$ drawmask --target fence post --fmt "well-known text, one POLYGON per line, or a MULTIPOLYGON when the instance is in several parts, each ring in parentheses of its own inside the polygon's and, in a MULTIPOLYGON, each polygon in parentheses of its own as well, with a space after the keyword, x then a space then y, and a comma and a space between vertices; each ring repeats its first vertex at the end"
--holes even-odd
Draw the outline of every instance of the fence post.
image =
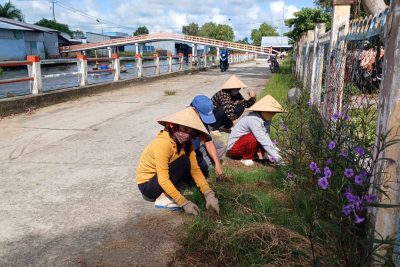
POLYGON ((305 64, 303 71, 303 85, 306 90, 308 90, 311 88, 308 88, 309 85, 308 80, 309 82, 310 72, 310 58, 311 52, 310 54, 311 47, 310 49, 311 43, 314 39, 314 31, 312 30, 308 30, 307 33, 307 38, 305 56, 305 64))
MULTIPOLYGON (((329 73, 332 67, 335 71, 337 66, 331 66, 331 61, 332 55, 342 55, 345 51, 345 47, 341 45, 340 51, 333 51, 337 47, 339 28, 345 23, 345 28, 344 33, 347 33, 349 24, 350 16, 350 11, 351 5, 355 0, 348 0, 344 1, 340 0, 333 0, 333 13, 332 17, 330 43, 329 58, 327 68, 327 72, 329 73)), ((326 90, 324 99, 324 103, 323 116, 328 119, 338 109, 337 105, 339 100, 337 96, 338 90, 343 88, 344 81, 343 77, 344 71, 344 66, 342 71, 340 68, 340 71, 336 77, 331 77, 331 75, 327 75, 326 82, 326 90), (332 83, 332 78, 335 78, 337 80, 337 84, 332 83), (333 106, 329 105, 333 104, 333 106)))
POLYGON ((184 54, 182 53, 177 54, 179 55, 179 70, 182 71, 183 69, 183 60, 184 54))
POLYGON ((118 54, 112 54, 111 56, 112 60, 112 64, 114 71, 114 81, 116 81, 120 80, 120 74, 121 70, 120 65, 120 59, 118 54))
POLYGON ((154 53, 153 55, 153 59, 155 67, 155 75, 160 75, 160 68, 159 55, 158 53, 154 53))
POLYGON ((135 56, 136 60, 137 76, 138 77, 143 77, 143 60, 141 54, 136 54, 135 56))
MULTIPOLYGON (((398 58, 398 54, 400 50, 400 11, 400 1, 391 1, 389 12, 386 22, 384 39, 385 41, 385 51, 382 80, 380 88, 380 98, 378 104, 378 117, 376 133, 379 136, 390 131, 386 142, 399 138, 400 104, 400 89, 399 85, 400 77, 400 62, 398 58)), ((372 178, 372 192, 378 194, 378 202, 382 204, 390 204, 398 205, 400 196, 399 193, 400 187, 399 183, 400 179, 400 170, 399 166, 400 158, 400 143, 395 143, 382 152, 379 158, 387 158, 393 160, 393 162, 383 161, 378 161, 374 171, 375 175, 372 178), (385 191, 386 195, 379 193, 377 187, 385 191)), ((399 242, 399 232, 396 233, 400 215, 398 208, 382 208, 376 207, 372 209, 371 219, 374 227, 375 238, 379 239, 388 237, 393 238, 397 238, 396 242, 399 242)), ((380 255, 385 255, 389 246, 386 245, 378 249, 377 253, 380 255)), ((381 147, 381 140, 377 137, 375 147, 381 147)), ((394 259, 395 265, 399 267, 399 254, 397 254, 397 259, 394 259)), ((400 247, 397 243, 394 254, 399 253, 400 247)))
POLYGON ((312 104, 316 104, 318 108, 319 107, 321 100, 322 79, 322 75, 324 66, 323 63, 324 49, 324 45, 320 45, 319 40, 320 35, 324 34, 326 30, 326 26, 325 23, 320 23, 315 25, 315 31, 313 59, 312 67, 311 88, 311 92, 310 99, 312 104))
POLYGON ((41 71, 40 56, 28 55, 27 60, 32 62, 32 65, 28 65, 28 71, 30 75, 34 79, 31 87, 32 93, 32 94, 36 95, 40 93, 42 93, 42 80, 41 71))
POLYGON ((87 73, 88 75, 87 68, 87 55, 82 54, 78 54, 77 56, 78 60, 77 65, 78 65, 79 79, 79 86, 83 86, 87 85, 87 73))
POLYGON ((167 54, 168 68, 168 72, 171 73, 172 71, 172 54, 167 54))
POLYGON ((216 50, 215 63, 218 67, 219 65, 220 61, 219 63, 220 52, 220 48, 218 47, 216 47, 216 50))
POLYGON ((193 55, 192 54, 188 54, 188 57, 189 69, 193 69, 193 55))
POLYGON ((207 68, 207 54, 203 54, 204 68, 207 68))

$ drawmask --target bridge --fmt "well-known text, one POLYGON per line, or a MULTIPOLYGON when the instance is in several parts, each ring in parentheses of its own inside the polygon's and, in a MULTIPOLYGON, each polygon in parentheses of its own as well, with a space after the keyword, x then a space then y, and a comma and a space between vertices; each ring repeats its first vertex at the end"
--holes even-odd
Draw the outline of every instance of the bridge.
POLYGON ((135 36, 123 38, 118 38, 106 41, 60 47, 60 53, 77 52, 89 50, 114 47, 126 45, 139 44, 154 42, 159 41, 172 41, 205 45, 218 48, 226 47, 227 49, 260 54, 269 55, 280 52, 269 47, 263 47, 251 45, 232 42, 223 41, 214 39, 188 35, 178 34, 164 32, 162 33, 158 33, 135 36))

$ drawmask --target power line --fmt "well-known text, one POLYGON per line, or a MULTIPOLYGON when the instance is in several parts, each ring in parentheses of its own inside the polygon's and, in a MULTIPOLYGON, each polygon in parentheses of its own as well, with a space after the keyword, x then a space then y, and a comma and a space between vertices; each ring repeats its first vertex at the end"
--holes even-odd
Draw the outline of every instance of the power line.
POLYGON ((117 26, 118 28, 122 28, 130 30, 134 30, 135 28, 118 24, 104 19, 98 18, 72 7, 64 4, 65 3, 61 3, 61 1, 57 1, 56 4, 64 8, 73 13, 78 14, 85 17, 90 18, 96 21, 106 22, 106 24, 109 24, 117 26))

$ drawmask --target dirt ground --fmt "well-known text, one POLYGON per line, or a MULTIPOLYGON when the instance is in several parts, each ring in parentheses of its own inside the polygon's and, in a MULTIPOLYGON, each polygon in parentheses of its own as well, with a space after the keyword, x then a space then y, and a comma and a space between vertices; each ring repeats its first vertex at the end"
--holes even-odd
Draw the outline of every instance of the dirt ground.
MULTIPOLYGON (((211 97, 231 74, 236 74, 257 93, 265 87, 267 76, 266 63, 232 65, 227 73, 221 73, 216 69, 196 74, 169 78, 140 84, 122 89, 51 106, 25 114, 7 118, 0 121, 0 266, 167 266, 177 247, 175 235, 185 215, 156 209, 153 204, 142 199, 135 183, 135 170, 141 151, 162 127, 155 122, 158 118, 186 107, 195 95, 204 94, 211 97), (176 90, 176 95, 165 97, 164 90, 176 90)), ((242 90, 245 97, 247 90, 242 90)))

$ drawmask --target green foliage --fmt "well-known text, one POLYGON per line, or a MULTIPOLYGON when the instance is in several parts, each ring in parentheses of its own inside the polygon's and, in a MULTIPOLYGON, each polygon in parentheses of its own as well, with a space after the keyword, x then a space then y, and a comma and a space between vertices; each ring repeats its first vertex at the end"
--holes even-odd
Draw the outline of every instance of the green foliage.
POLYGON ((142 26, 138 27, 136 31, 132 34, 135 36, 147 34, 149 34, 149 31, 147 27, 145 26, 142 26))
POLYGON ((202 37, 215 39, 219 40, 228 41, 232 42, 234 39, 234 34, 233 30, 229 25, 223 24, 217 24, 213 22, 210 22, 203 24, 199 30, 198 35, 202 37))
POLYGON ((261 44, 261 40, 263 36, 277 36, 279 35, 276 29, 276 27, 274 27, 264 22, 264 23, 261 24, 258 29, 253 29, 251 33, 251 38, 253 42, 253 45, 257 45, 260 46, 261 44))
POLYGON ((299 233, 302 223, 297 216, 293 214, 287 204, 284 194, 277 194, 277 189, 282 183, 284 173, 279 170, 264 167, 251 170, 246 170, 235 168, 226 168, 226 176, 232 179, 216 182, 211 182, 219 200, 221 212, 220 216, 215 217, 205 211, 204 199, 201 193, 196 189, 193 195, 187 197, 192 201, 199 204, 199 208, 203 211, 199 216, 188 221, 185 226, 185 234, 182 238, 181 243, 180 260, 184 261, 182 266, 191 266, 196 262, 205 262, 210 266, 234 266, 277 265, 292 266, 298 263, 309 265, 308 255, 310 251, 306 249, 306 238, 299 233))
POLYGON ((294 18, 289 19, 285 20, 285 26, 291 27, 291 31, 284 34, 289 37, 293 43, 298 41, 300 37, 301 33, 305 32, 308 30, 313 30, 316 23, 326 23, 327 27, 327 32, 330 27, 331 17, 331 13, 327 12, 322 9, 318 8, 303 8, 299 11, 294 13, 294 18))
POLYGON ((235 41, 238 43, 245 44, 249 44, 249 40, 248 37, 246 37, 241 40, 235 41))
POLYGON ((24 17, 21 10, 15 7, 15 5, 9 1, 3 4, 0 4, 0 17, 3 17, 16 20, 23 21, 24 21, 24 17))
POLYGON ((183 25, 182 28, 182 33, 186 35, 197 36, 198 36, 199 28, 198 24, 193 22, 188 25, 183 25))
POLYGON ((132 57, 136 55, 137 54, 133 51, 119 51, 117 54, 121 57, 132 57))
POLYGON ((346 97, 349 92, 345 92, 343 112, 339 114, 334 114, 329 120, 325 120, 316 108, 309 105, 307 93, 302 95, 297 103, 286 103, 285 108, 288 112, 281 116, 281 123, 287 127, 276 127, 275 132, 278 143, 287 162, 285 168, 294 183, 291 196, 292 202, 295 207, 294 211, 305 223, 305 232, 312 250, 314 266, 319 261, 326 261, 331 266, 365 266, 371 260, 375 250, 388 240, 382 240, 371 242, 367 231, 369 224, 366 214, 366 209, 373 203, 376 196, 368 194, 371 186, 376 190, 370 182, 377 173, 373 172, 376 163, 382 159, 373 156, 374 150, 381 152, 393 143, 386 141, 385 136, 380 136, 381 143, 379 147, 375 147, 375 138, 376 106, 368 103, 354 107, 354 98, 346 97), (325 247, 324 251, 317 252, 316 247, 325 247), (322 181, 326 178, 327 186, 323 186, 322 181), (317 167, 312 167, 312 162, 317 167))
POLYGON ((50 20, 43 18, 41 20, 35 23, 35 25, 39 25, 40 26, 49 28, 57 30, 61 32, 67 33, 71 35, 72 35, 72 31, 70 30, 68 25, 66 24, 59 23, 53 20, 50 20))
POLYGON ((165 90, 164 93, 164 95, 169 96, 175 95, 177 91, 175 90, 165 90))
POLYGON ((76 31, 72 31, 72 37, 75 38, 83 38, 84 36, 84 32, 80 30, 74 30, 76 31))

